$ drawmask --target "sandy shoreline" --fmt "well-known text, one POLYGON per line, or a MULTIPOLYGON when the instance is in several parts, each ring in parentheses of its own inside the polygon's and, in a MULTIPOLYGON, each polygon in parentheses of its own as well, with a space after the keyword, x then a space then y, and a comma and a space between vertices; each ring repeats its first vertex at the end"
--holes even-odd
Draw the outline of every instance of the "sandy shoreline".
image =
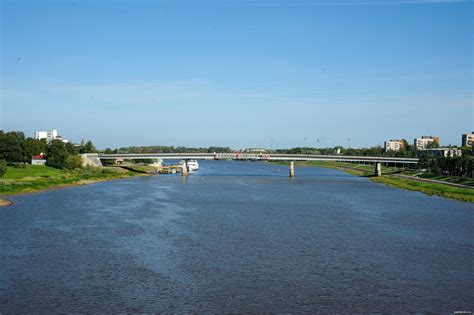
POLYGON ((0 199, 0 207, 7 206, 9 206, 13 204, 10 200, 6 199, 0 199))

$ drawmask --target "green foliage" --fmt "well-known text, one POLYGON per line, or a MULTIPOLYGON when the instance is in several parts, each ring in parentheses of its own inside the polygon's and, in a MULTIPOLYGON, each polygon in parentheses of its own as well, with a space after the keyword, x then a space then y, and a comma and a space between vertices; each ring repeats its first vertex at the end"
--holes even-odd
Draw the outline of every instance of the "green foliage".
POLYGON ((0 159, 6 160, 7 164, 12 165, 15 163, 29 163, 32 157, 46 151, 46 139, 38 140, 31 138, 25 138, 24 133, 12 131, 13 132, 4 132, 0 129, 0 159))
POLYGON ((15 162, 14 167, 20 169, 25 169, 27 165, 27 164, 23 162, 18 162, 20 163, 16 163, 15 162))
POLYGON ((179 146, 178 147, 168 146, 147 146, 137 147, 131 146, 133 147, 122 147, 118 149, 113 150, 108 148, 104 151, 107 153, 215 153, 231 153, 233 150, 229 147, 219 147, 213 146, 206 148, 191 148, 179 146))
POLYGON ((62 173, 62 171, 54 168, 42 165, 27 165, 25 169, 19 169, 12 167, 8 167, 8 172, 4 175, 2 179, 7 179, 12 180, 21 179, 27 177, 39 177, 48 178, 53 177, 62 173))
POLYGON ((74 169, 78 169, 82 168, 82 160, 81 156, 77 155, 70 155, 66 160, 65 164, 65 168, 72 170, 74 169))
POLYGON ((383 176, 379 177, 374 177, 370 179, 376 182, 385 184, 393 187, 405 189, 410 190, 419 191, 429 195, 436 195, 448 198, 474 203, 474 190, 471 188, 464 188, 454 187, 443 184, 434 183, 430 183, 419 181, 412 179, 399 178, 391 176, 383 176))
POLYGON ((137 159, 133 161, 131 161, 137 164, 141 163, 146 164, 151 164, 155 161, 152 159, 137 159))
POLYGON ((86 142, 80 150, 80 153, 96 153, 97 151, 95 147, 91 141, 90 140, 86 142))
POLYGON ((101 161, 103 166, 109 166, 114 165, 116 164, 115 160, 103 160, 101 161))
POLYGON ((472 156, 474 151, 473 147, 469 146, 464 146, 460 148, 462 152, 462 156, 472 156))
POLYGON ((1 132, 0 135, 0 158, 4 159, 9 165, 16 162, 25 162, 27 158, 26 156, 25 143, 25 135, 21 132, 9 132, 5 133, 1 132))
POLYGON ((47 155, 47 160, 46 165, 56 168, 61 169, 66 168, 67 165, 66 162, 70 155, 67 150, 66 146, 62 141, 58 140, 53 140, 51 144, 48 146, 47 155))
POLYGON ((7 164, 5 160, 0 160, 0 177, 2 177, 7 171, 7 164))
POLYGON ((65 144, 67 152, 71 155, 73 155, 79 153, 79 150, 76 150, 76 149, 72 143, 69 142, 65 144))
POLYGON ((27 138, 26 140, 25 138, 25 147, 26 161, 24 162, 31 162, 31 158, 36 155, 38 155, 42 153, 45 153, 47 148, 47 143, 46 139, 42 139, 40 140, 31 138, 27 138))
POLYGON ((456 157, 446 157, 424 156, 420 158, 419 165, 420 168, 428 170, 429 173, 437 175, 443 175, 465 177, 472 177, 474 169, 474 157, 470 155, 463 156, 456 157))
POLYGON ((6 195, 38 191, 44 190, 49 188, 80 184, 97 181, 125 178, 138 175, 138 174, 123 170, 117 171, 108 171, 104 172, 99 168, 76 169, 72 171, 58 169, 46 166, 28 165, 26 169, 17 169, 13 167, 8 167, 8 172, 1 178, 0 191, 0 195, 6 195))

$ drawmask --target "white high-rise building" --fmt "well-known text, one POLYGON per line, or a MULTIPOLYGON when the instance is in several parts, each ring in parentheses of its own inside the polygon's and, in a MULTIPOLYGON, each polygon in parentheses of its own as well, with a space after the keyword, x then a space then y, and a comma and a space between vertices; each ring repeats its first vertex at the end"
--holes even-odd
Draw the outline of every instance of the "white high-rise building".
POLYGON ((48 133, 48 139, 54 139, 58 138, 58 134, 57 130, 53 129, 54 130, 50 130, 48 133))
POLYGON ((385 141, 384 146, 385 151, 400 151, 400 149, 404 147, 404 143, 400 140, 387 140, 389 141, 385 141))
POLYGON ((385 141, 384 148, 385 146, 385 151, 400 151, 401 146, 400 144, 400 140, 387 140, 389 141, 385 141))
POLYGON ((39 139, 37 140, 43 139, 47 139, 48 137, 48 132, 44 131, 36 131, 34 134, 34 139, 39 139))
POLYGON ((439 146, 440 141, 439 137, 431 136, 423 136, 420 138, 415 138, 414 141, 414 145, 417 150, 427 149, 427 148, 435 146, 439 146))
POLYGON ((474 148, 474 130, 472 133, 464 134, 462 136, 462 146, 473 146, 474 148))
POLYGON ((34 138, 37 139, 41 140, 42 139, 46 139, 47 142, 50 142, 54 140, 60 140, 64 142, 65 143, 69 142, 68 140, 58 135, 58 131, 54 129, 53 130, 47 131, 36 131, 34 134, 34 138))

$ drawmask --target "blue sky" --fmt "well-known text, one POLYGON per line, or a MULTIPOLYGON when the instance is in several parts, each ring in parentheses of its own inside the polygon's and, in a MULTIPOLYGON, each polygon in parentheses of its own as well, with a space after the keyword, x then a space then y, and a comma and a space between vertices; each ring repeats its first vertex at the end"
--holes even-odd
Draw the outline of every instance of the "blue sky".
POLYGON ((235 148, 270 146, 276 147, 349 145, 354 147, 380 145, 388 138, 405 138, 409 140, 422 135, 439 135, 443 144, 460 144, 461 134, 474 129, 473 96, 473 22, 474 4, 469 1, 329 1, 307 0, 81 1, 1 1, 1 89, 0 130, 21 130, 30 136, 35 130, 58 129, 61 135, 77 142, 84 138, 92 140, 99 148, 138 145, 231 146, 235 148))

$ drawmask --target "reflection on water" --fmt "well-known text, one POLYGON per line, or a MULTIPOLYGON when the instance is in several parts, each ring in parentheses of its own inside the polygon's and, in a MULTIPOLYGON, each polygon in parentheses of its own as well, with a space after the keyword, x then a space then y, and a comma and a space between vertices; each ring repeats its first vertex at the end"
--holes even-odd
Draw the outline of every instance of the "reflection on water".
POLYGON ((15 205, 1 209, 0 312, 192 312, 373 312, 377 311, 400 312, 416 311, 449 312, 474 309, 473 237, 474 205, 391 188, 333 170, 314 168, 297 168, 297 177, 289 180, 287 167, 251 162, 202 161, 200 170, 185 179, 176 175, 156 176, 103 183, 13 198, 15 205))

